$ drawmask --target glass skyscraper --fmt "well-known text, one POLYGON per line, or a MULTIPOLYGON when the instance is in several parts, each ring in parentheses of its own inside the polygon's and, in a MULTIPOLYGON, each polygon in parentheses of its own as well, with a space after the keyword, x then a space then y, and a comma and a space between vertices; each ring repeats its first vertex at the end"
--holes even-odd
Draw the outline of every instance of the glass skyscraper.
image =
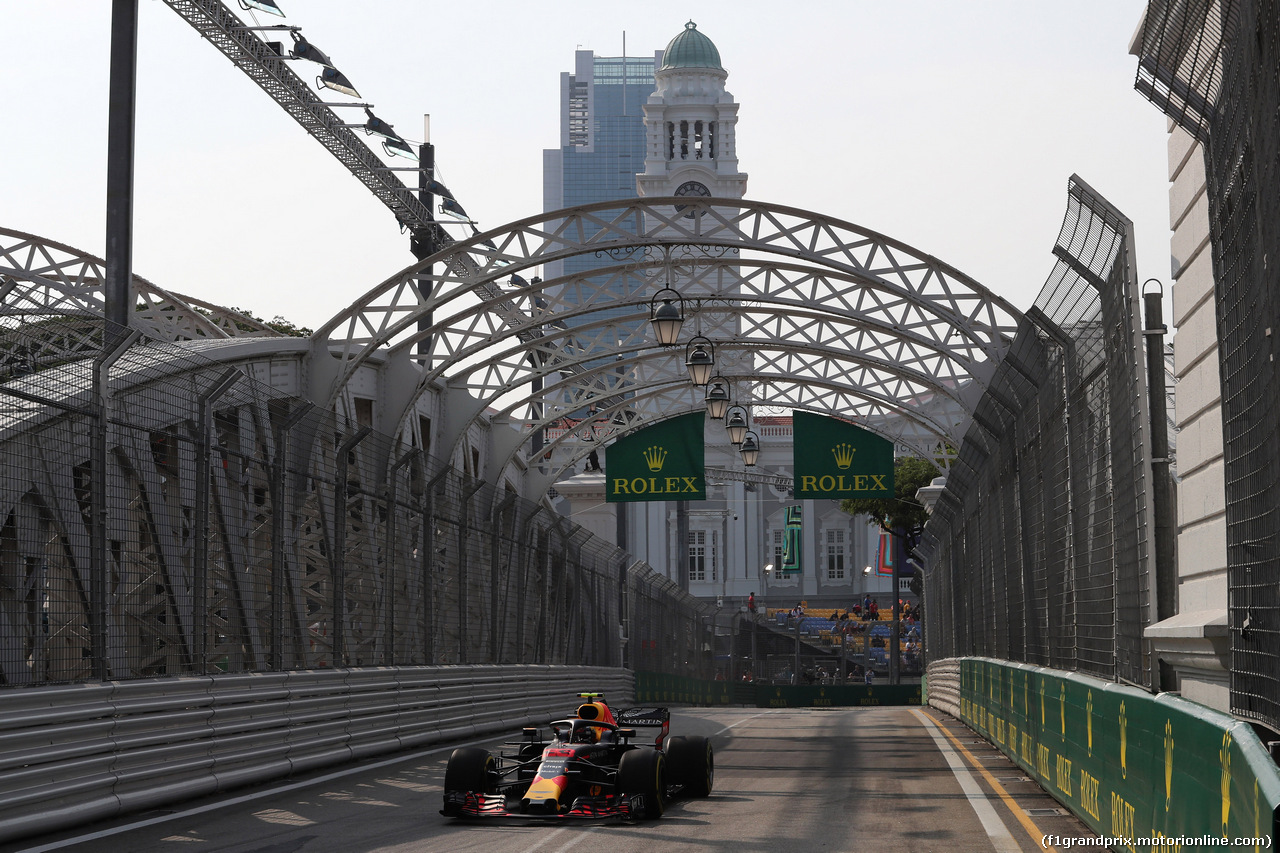
MULTIPOLYGON (((643 105, 655 89, 654 69, 661 63, 661 50, 648 57, 601 57, 586 49, 575 52, 575 70, 560 74, 560 148, 544 150, 544 212, 571 206, 637 197, 636 175, 644 170, 646 140, 643 105)), ((545 264, 542 275, 549 281, 561 276, 580 274, 611 262, 588 255, 545 264)))

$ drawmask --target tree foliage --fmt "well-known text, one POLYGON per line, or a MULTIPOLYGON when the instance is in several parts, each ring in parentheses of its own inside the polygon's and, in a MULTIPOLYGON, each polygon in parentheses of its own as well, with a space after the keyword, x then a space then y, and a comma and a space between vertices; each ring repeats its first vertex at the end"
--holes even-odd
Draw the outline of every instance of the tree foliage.
POLYGON ((270 321, 264 320, 247 310, 239 308, 230 309, 264 325, 286 336, 301 337, 308 337, 313 333, 312 329, 295 325, 290 321, 278 315, 270 321))
POLYGON ((867 515, 885 531, 892 532, 896 529, 909 530, 921 526, 927 521, 928 512, 915 495, 917 489, 930 483, 940 472, 932 462, 918 457, 897 457, 894 462, 895 496, 891 498, 866 498, 841 500, 840 508, 851 515, 867 515))

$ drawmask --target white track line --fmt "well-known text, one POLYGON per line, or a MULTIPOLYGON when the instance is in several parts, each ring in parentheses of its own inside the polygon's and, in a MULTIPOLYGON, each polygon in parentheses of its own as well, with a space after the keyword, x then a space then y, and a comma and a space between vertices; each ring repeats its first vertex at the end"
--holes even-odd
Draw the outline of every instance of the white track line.
POLYGON ((912 712, 918 717, 947 761, 975 813, 998 853, 1020 853, 1021 849, 990 801, 964 763, 963 759, 952 747, 930 718, 917 709, 912 712))

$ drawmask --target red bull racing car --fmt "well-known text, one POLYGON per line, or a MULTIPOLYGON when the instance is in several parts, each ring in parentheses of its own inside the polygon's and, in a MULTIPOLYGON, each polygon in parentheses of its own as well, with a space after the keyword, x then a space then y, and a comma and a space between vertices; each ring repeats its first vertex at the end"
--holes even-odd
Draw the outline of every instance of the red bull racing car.
POLYGON ((547 733, 536 727, 524 728, 522 740, 505 744, 513 749, 495 754, 482 748, 464 747, 453 750, 445 771, 443 816, 462 818, 519 817, 553 819, 656 819, 662 816, 669 798, 680 796, 705 797, 711 793, 714 774, 713 752, 708 739, 699 736, 669 737, 670 717, 667 707, 630 708, 614 714, 599 693, 583 693, 578 696, 586 700, 572 717, 551 722, 547 733), (637 728, 659 729, 652 743, 639 740, 637 728))

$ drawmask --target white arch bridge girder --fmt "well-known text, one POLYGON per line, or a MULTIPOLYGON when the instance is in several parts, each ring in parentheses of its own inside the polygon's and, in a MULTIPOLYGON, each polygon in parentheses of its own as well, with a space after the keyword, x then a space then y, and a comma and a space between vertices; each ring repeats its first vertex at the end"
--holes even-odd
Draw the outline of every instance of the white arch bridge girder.
MULTIPOLYGON (((85 319, 77 341, 75 324, 60 324, 61 340, 46 334, 42 337, 39 361, 56 363, 92 352, 92 329, 100 325, 104 314, 105 261, 82 251, 29 233, 0 228, 0 323, 33 325, 51 317, 85 319)), ((250 336, 275 337, 281 334, 259 321, 232 309, 164 290, 141 277, 132 276, 130 302, 134 309, 129 324, 152 340, 165 342, 250 336)))
POLYGON ((958 446, 977 398, 1016 330, 1019 311, 969 277, 924 252, 859 226, 803 210, 755 201, 654 198, 592 204, 531 217, 453 245, 376 286, 314 334, 311 373, 311 399, 332 405, 342 398, 346 383, 374 352, 390 350, 390 363, 418 361, 417 388, 399 396, 388 420, 403 429, 417 399, 430 388, 447 382, 452 425, 445 439, 456 444, 473 420, 494 412, 527 436, 569 412, 585 408, 613 412, 626 428, 703 406, 700 394, 681 384, 683 353, 655 351, 647 321, 651 299, 670 282, 686 300, 685 340, 698 333, 715 343, 718 372, 732 385, 737 403, 803 408, 857 419, 873 430, 929 456, 958 446), (592 269, 530 283, 542 266, 586 257, 592 269))

